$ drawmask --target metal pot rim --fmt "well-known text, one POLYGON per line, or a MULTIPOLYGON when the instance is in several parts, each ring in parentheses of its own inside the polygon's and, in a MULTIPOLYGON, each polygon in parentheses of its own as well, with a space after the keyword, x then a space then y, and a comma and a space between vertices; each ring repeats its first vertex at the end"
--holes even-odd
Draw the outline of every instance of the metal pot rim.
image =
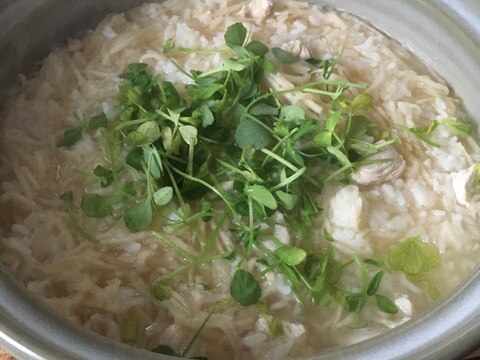
MULTIPOLYGON (((480 59, 480 2, 473 0, 405 0, 401 2, 378 0, 310 0, 311 4, 320 2, 333 7, 346 9, 350 13, 368 19, 378 27, 414 51, 417 56, 437 71, 452 87, 457 95, 463 100, 468 113, 480 114, 480 102, 476 99, 480 85, 479 71, 480 59)), ((466 354, 480 344, 480 267, 477 267, 469 277, 449 296, 441 301, 423 315, 381 335, 357 344, 328 351, 310 359, 322 360, 345 359, 454 359, 466 354)), ((20 359, 117 359, 174 359, 117 343, 87 331, 62 319, 50 309, 32 297, 2 269, 0 273, 0 343, 20 359)), ((0 3, 0 64, 0 78, 4 80, 0 86, 0 94, 4 94, 16 74, 27 71, 32 59, 40 59, 51 46, 65 41, 65 34, 76 34, 80 29, 96 24, 104 14, 125 10, 142 0, 133 0, 65 2, 57 0, 7 0, 0 3), (59 22, 47 22, 52 15, 59 18, 59 22), (32 30, 35 26, 36 32, 32 37, 32 30)))

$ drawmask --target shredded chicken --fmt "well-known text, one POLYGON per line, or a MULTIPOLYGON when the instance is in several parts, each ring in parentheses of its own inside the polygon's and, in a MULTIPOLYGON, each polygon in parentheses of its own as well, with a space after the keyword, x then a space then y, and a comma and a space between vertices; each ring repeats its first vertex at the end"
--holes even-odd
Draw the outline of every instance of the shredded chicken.
POLYGON ((298 57, 303 60, 309 59, 311 57, 309 49, 299 40, 292 40, 282 45, 281 49, 290 53, 298 57))
POLYGON ((473 186, 473 182, 475 175, 475 169, 476 165, 473 165, 466 169, 451 174, 452 180, 452 186, 458 203, 463 205, 468 206, 470 196, 472 192, 473 186))
POLYGON ((270 14, 272 10, 273 5, 272 1, 268 0, 252 0, 251 2, 243 6, 239 14, 241 16, 251 17, 254 18, 256 23, 263 22, 270 14))
POLYGON ((362 166, 358 169, 356 173, 352 174, 352 180, 359 185, 379 184, 399 178, 402 174, 406 167, 406 163, 402 156, 397 152, 393 146, 389 145, 384 149, 373 155, 368 159, 373 160, 380 160, 384 159, 389 161, 378 163, 374 163, 362 166))

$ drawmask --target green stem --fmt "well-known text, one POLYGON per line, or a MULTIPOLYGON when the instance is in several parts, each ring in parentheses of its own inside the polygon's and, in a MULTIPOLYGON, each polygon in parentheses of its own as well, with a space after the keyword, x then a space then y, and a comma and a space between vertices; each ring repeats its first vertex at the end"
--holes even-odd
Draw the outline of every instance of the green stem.
POLYGON ((191 54, 192 53, 206 55, 214 55, 218 53, 223 54, 233 54, 233 51, 229 49, 200 49, 192 48, 178 47, 177 49, 182 52, 191 54))
MULTIPOLYGON (((287 140, 292 136, 298 131, 298 128, 294 128, 289 134, 281 139, 277 143, 272 149, 271 151, 274 152, 287 140)), ((266 164, 268 160, 268 157, 264 159, 261 166, 263 168, 266 164)))
POLYGON ((214 230, 209 238, 206 243, 203 251, 202 254, 208 254, 208 253, 211 249, 212 248, 216 238, 217 238, 219 233, 222 228, 225 221, 228 218, 229 214, 225 212, 224 212, 217 223, 214 230))
POLYGON ((186 347, 181 353, 180 356, 183 357, 187 354, 191 347, 198 337, 203 330, 209 320, 213 314, 215 310, 215 306, 214 306, 202 323, 201 325, 194 335, 189 343, 186 347))
POLYGON ((169 177, 173 187, 176 195, 181 207, 183 212, 183 216, 187 216, 189 212, 184 200, 173 175, 170 168, 170 164, 167 162, 165 162, 165 168, 169 177))
POLYGON ((117 131, 119 131, 123 129, 128 127, 146 122, 146 120, 144 119, 136 119, 138 120, 134 120, 122 122, 114 128, 117 131))
POLYGON ((196 79, 182 67, 175 61, 176 60, 171 59, 170 60, 175 66, 178 70, 190 78, 194 80, 196 79))
POLYGON ((254 236, 254 223, 253 206, 252 197, 248 196, 249 219, 249 240, 247 246, 247 253, 249 253, 252 249, 255 237, 254 236))
POLYGON ((192 176, 189 175, 175 168, 172 168, 173 171, 189 180, 199 183, 212 191, 220 197, 227 205, 230 211, 234 214, 235 214, 235 210, 233 208, 223 195, 214 187, 205 181, 196 177, 192 176))
POLYGON ((189 145, 189 151, 188 164, 188 168, 187 170, 189 175, 192 176, 193 176, 193 165, 194 151, 194 147, 195 145, 193 143, 189 145))
POLYGON ((162 235, 160 233, 153 231, 152 234, 164 242, 170 247, 174 250, 180 255, 190 261, 193 261, 193 257, 187 252, 183 249, 178 246, 173 242, 162 235))
POLYGON ((268 125, 264 124, 264 123, 254 116, 248 113, 244 113, 243 117, 244 115, 247 119, 248 118, 264 128, 272 134, 274 134, 273 128, 272 130, 268 125))
POLYGON ((280 163, 284 165, 290 169, 295 172, 298 172, 300 169, 295 166, 283 158, 279 156, 271 151, 265 148, 259 150, 268 156, 276 160, 280 163))
POLYGON ((72 202, 73 194, 70 190, 70 192, 64 194, 61 198, 65 200, 67 207, 67 213, 72 223, 81 236, 90 242, 95 244, 99 243, 99 240, 94 237, 86 231, 84 229, 79 223, 76 218, 74 212, 73 214, 72 202))
POLYGON ((269 191, 272 192, 278 190, 283 187, 291 183, 301 176, 306 170, 306 167, 304 167, 300 169, 295 173, 278 184, 270 188, 269 191))
POLYGON ((210 262, 214 260, 223 258, 225 256, 229 254, 219 254, 221 255, 217 255, 198 259, 193 260, 192 262, 176 268, 174 271, 166 275, 161 277, 162 280, 166 280, 170 279, 187 270, 193 267, 206 263, 210 262))

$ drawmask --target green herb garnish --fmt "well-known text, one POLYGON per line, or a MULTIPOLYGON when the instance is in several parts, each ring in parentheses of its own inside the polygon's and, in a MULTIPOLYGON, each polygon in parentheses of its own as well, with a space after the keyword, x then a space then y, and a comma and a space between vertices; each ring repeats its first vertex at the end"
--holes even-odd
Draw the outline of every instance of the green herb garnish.
MULTIPOLYGON (((241 269, 243 263, 254 250, 265 268, 261 275, 273 270, 284 274, 298 299, 303 303, 305 294, 322 307, 335 300, 355 315, 364 306, 367 296, 376 296, 379 309, 392 314, 393 305, 376 293, 386 269, 384 265, 355 257, 344 264, 334 258, 332 249, 314 252, 311 243, 314 219, 323 211, 314 200, 328 182, 348 183, 352 172, 359 166, 374 162, 370 157, 395 141, 368 119, 373 97, 362 91, 368 86, 330 78, 336 66, 336 59, 323 60, 311 59, 305 60, 309 67, 322 70, 323 78, 313 82, 283 90, 266 89, 263 82, 265 75, 276 73, 276 59, 285 66, 300 61, 298 57, 279 48, 272 48, 274 57, 266 57, 270 50, 262 41, 250 40, 246 29, 240 22, 229 26, 224 36, 227 48, 217 51, 227 55, 220 67, 203 72, 185 69, 172 59, 173 64, 193 81, 181 92, 172 84, 151 73, 146 64, 136 63, 128 65, 128 71, 121 75, 118 100, 121 113, 111 120, 103 113, 93 117, 87 125, 68 130, 58 146, 71 146, 81 138, 82 129, 93 131, 100 128, 107 147, 106 167, 98 165, 93 171, 104 190, 83 195, 80 207, 84 215, 93 218, 122 217, 126 227, 135 232, 148 230, 186 260, 186 263, 152 284, 151 293, 159 300, 168 299, 172 290, 168 280, 181 272, 217 259, 225 261, 239 260, 238 269, 233 276, 230 288, 232 298, 244 306, 256 304, 262 296, 260 284, 251 273, 241 269), (211 235, 197 234, 203 247, 200 257, 194 257, 175 243, 169 236, 153 231, 154 223, 174 229, 208 222, 220 214, 211 235), (261 242, 272 237, 272 232, 264 229, 275 225, 272 215, 277 211, 284 215, 286 226, 295 230, 296 246, 278 246, 274 252, 266 249, 261 242), (324 104, 326 116, 320 119, 312 117, 300 105, 284 103, 282 95, 299 92, 316 94, 324 104), (212 254, 216 238, 227 218, 235 245, 224 254, 212 254), (359 292, 350 293, 340 287, 343 271, 352 264, 359 267, 359 292), (380 271, 368 282, 366 264, 380 266, 380 271), (164 207, 174 211, 179 220, 170 220, 162 212, 164 207), (353 90, 357 95, 350 98, 348 90, 353 90)), ((420 263, 420 271, 436 266, 431 251, 418 244, 402 245, 390 253, 389 262, 394 269, 411 272, 420 263), (415 247, 413 261, 409 256, 411 246, 415 247)), ((71 207, 72 194, 63 197, 67 202, 67 211, 79 233, 91 241, 96 241, 79 226, 71 207)), ((173 38, 164 44, 164 54, 181 51, 202 53, 213 50, 176 48, 173 38)), ((279 335, 282 321, 270 319, 271 333, 279 335)), ((176 354, 169 346, 160 346, 153 351, 176 354)), ((467 133, 466 128, 445 119, 445 124, 467 133)), ((336 240, 325 229, 323 238, 330 243, 336 240)))
POLYGON ((253 275, 246 271, 239 269, 235 272, 232 280, 230 288, 231 294, 233 298, 242 306, 246 306, 254 304, 260 299, 261 295, 261 290, 260 286, 258 282, 253 276, 253 275))
POLYGON ((388 261, 392 268, 403 272, 408 275, 416 275, 422 272, 427 272, 440 267, 441 263, 441 257, 436 247, 430 244, 425 243, 420 240, 418 236, 416 236, 405 240, 393 247, 388 256, 388 261))
POLYGON ((76 229, 82 237, 89 241, 93 243, 97 243, 100 241, 94 237, 87 232, 79 223, 73 211, 73 207, 72 203, 73 199, 73 192, 71 191, 67 191, 69 192, 64 193, 59 197, 66 202, 68 216, 69 216, 70 220, 76 229))
POLYGON ((59 147, 70 147, 77 143, 81 138, 82 134, 82 126, 78 126, 73 128, 65 130, 63 138, 57 143, 58 148, 59 147))
POLYGON ((432 141, 430 138, 431 133, 439 126, 442 125, 446 126, 452 130, 456 135, 462 136, 466 136, 472 135, 472 125, 460 122, 453 118, 448 118, 441 120, 433 120, 428 126, 422 127, 418 127, 408 128, 404 126, 400 125, 394 125, 398 128, 406 130, 421 140, 430 145, 436 147, 440 147, 440 145, 432 141))
POLYGON ((378 294, 374 294, 377 302, 377 306, 384 312, 390 314, 395 314, 399 311, 395 303, 389 298, 383 295, 378 294))

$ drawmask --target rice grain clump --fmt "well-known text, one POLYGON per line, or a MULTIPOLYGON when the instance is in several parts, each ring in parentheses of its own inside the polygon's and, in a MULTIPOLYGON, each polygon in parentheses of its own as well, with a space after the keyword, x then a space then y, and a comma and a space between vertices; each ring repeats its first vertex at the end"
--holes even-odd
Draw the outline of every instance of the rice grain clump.
MULTIPOLYGON (((190 357, 205 356, 209 359, 273 359, 308 356, 328 348, 363 341, 416 316, 460 283, 477 263, 480 201, 476 191, 480 150, 463 121, 461 106, 443 82, 413 70, 416 60, 404 48, 352 16, 300 2, 256 0, 250 2, 214 0, 170 0, 161 4, 149 3, 123 14, 108 15, 95 30, 51 53, 33 78, 20 77, 2 115, 0 183, 0 230, 1 262, 33 293, 68 319, 107 337, 153 351, 190 357), (188 178, 178 172, 167 175, 168 164, 176 162, 180 152, 165 154, 164 164, 154 163, 155 153, 145 154, 145 142, 116 148, 115 137, 129 127, 119 122, 129 106, 140 108, 134 99, 142 81, 168 81, 178 90, 178 98, 188 98, 199 82, 188 72, 193 69, 203 73, 228 66, 230 73, 244 71, 241 46, 225 45, 227 28, 241 33, 241 23, 248 32, 247 39, 263 43, 272 51, 256 57, 262 59, 261 86, 254 94, 276 92, 276 98, 250 114, 261 119, 288 119, 286 107, 300 115, 301 120, 319 119, 314 139, 298 141, 282 181, 296 174, 303 179, 302 164, 328 157, 327 166, 337 166, 342 170, 326 180, 322 168, 308 169, 310 178, 297 187, 308 190, 319 180, 321 190, 300 200, 316 209, 314 213, 290 214, 280 211, 294 205, 293 188, 266 186, 255 177, 254 162, 238 160, 243 172, 230 168, 223 170, 233 181, 209 182, 232 203, 235 191, 245 191, 247 210, 242 214, 240 198, 235 209, 243 216, 228 218, 229 210, 211 191, 184 205, 178 200, 175 185, 184 186, 188 178), (336 137, 354 132, 340 122, 331 129, 323 128, 334 113, 366 124, 352 151, 342 155, 336 137), (148 207, 138 219, 121 204, 128 196, 147 192, 148 207), (143 149, 138 169, 130 163, 113 175, 131 148, 143 149), (87 200, 108 198, 107 216, 100 216, 101 207, 88 208, 87 200), (327 79, 330 83, 313 91, 283 91, 327 79), (123 188, 120 202, 110 191, 145 180, 139 189, 123 188), (154 195, 150 193, 150 182, 158 183, 175 180, 154 195), (327 95, 337 84, 349 84, 339 98, 327 95), (100 114, 95 120, 115 124, 103 129, 93 128, 89 119, 100 114), (312 141, 320 152, 327 136, 330 141, 321 155, 308 153, 312 141), (152 222, 143 227, 132 221, 147 218, 153 204, 152 222), (357 161, 363 150, 377 146, 378 151, 357 161), (247 184, 239 190, 236 176, 242 175, 247 184), (153 163, 167 180, 155 177, 153 163), (357 114, 353 99, 360 103, 357 114)), ((183 123, 180 139, 193 148, 204 138, 202 125, 183 123)), ((221 101, 213 95, 202 100, 203 122, 221 101)), ((274 165, 273 146, 255 150, 274 165)), ((152 112, 171 125, 176 113, 152 112)), ((251 147, 241 145, 239 158, 254 157, 251 147)), ((165 131, 150 142, 162 141, 164 151, 169 138, 165 131)), ((233 148, 246 138, 226 141, 233 148)), ((220 114, 232 122, 234 110, 220 114)), ((137 116, 127 121, 148 122, 137 116)))

